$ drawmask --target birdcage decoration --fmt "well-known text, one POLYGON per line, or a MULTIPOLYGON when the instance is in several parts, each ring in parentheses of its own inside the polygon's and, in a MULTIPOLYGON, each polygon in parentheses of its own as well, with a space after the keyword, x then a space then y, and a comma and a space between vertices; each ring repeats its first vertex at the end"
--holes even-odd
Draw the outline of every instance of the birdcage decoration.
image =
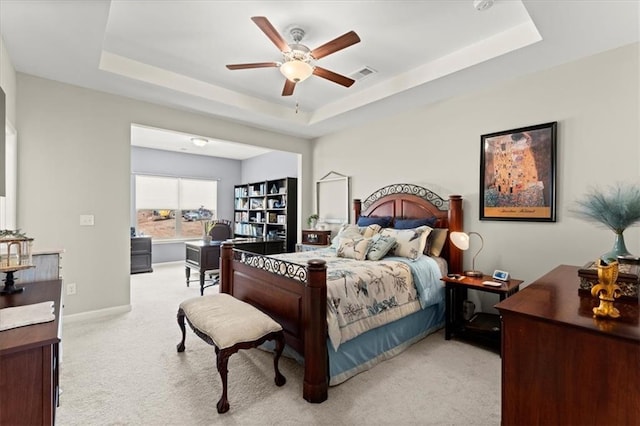
POLYGON ((10 294, 19 293, 25 289, 15 286, 14 272, 34 267, 32 263, 32 252, 33 238, 29 238, 18 230, 13 231, 9 230, 0 230, 0 271, 6 274, 4 287, 0 290, 0 294, 10 294))

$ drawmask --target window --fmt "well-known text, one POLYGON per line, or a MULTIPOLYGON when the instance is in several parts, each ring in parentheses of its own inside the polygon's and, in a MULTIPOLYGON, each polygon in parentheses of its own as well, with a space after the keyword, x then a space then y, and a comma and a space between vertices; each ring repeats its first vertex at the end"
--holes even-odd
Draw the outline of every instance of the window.
POLYGON ((136 224, 137 233, 152 237, 157 240, 185 239, 201 237, 203 233, 202 221, 216 219, 217 197, 217 181, 185 178, 143 175, 135 175, 135 182, 136 224))

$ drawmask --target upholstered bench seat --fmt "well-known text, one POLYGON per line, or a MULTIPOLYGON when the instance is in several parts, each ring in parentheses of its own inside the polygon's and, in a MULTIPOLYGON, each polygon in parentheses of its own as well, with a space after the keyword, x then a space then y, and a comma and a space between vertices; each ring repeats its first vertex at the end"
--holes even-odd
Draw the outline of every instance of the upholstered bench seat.
POLYGON ((276 350, 274 358, 275 382, 277 386, 281 386, 287 381, 279 371, 278 362, 284 347, 284 335, 281 326, 271 318, 254 307, 227 294, 219 294, 196 297, 183 301, 179 306, 177 318, 182 334, 182 340, 177 346, 178 352, 184 352, 186 332, 184 322, 185 318, 195 333, 206 342, 214 346, 217 358, 217 368, 222 379, 223 391, 222 396, 217 405, 218 412, 223 413, 229 410, 229 404, 227 398, 227 372, 228 358, 239 350, 253 348, 269 340, 276 340, 276 350))

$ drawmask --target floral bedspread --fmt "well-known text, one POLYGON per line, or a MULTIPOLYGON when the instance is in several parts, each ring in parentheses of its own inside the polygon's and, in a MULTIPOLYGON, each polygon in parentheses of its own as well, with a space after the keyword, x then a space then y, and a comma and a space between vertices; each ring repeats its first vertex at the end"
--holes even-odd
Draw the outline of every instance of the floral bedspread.
MULTIPOLYGON (((360 261, 338 257, 333 249, 319 250, 269 256, 305 266, 310 259, 324 259, 327 263, 327 312, 328 334, 333 346, 336 351, 339 345, 369 330, 396 320, 421 309, 421 303, 412 272, 413 262, 383 259, 379 261, 360 261)), ((434 260, 424 255, 416 264, 433 264, 427 267, 433 270, 432 277, 423 277, 431 282, 421 284, 420 288, 431 288, 429 296, 432 300, 422 300, 422 307, 440 301, 441 294, 440 269, 434 260)))

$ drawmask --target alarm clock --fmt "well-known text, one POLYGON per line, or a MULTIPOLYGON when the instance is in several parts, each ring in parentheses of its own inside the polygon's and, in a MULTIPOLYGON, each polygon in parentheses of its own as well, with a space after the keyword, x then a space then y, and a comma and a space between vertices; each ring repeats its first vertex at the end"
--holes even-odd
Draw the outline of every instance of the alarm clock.
POLYGON ((492 276, 493 279, 501 281, 508 281, 509 279, 509 273, 505 271, 499 270, 495 270, 492 276))

